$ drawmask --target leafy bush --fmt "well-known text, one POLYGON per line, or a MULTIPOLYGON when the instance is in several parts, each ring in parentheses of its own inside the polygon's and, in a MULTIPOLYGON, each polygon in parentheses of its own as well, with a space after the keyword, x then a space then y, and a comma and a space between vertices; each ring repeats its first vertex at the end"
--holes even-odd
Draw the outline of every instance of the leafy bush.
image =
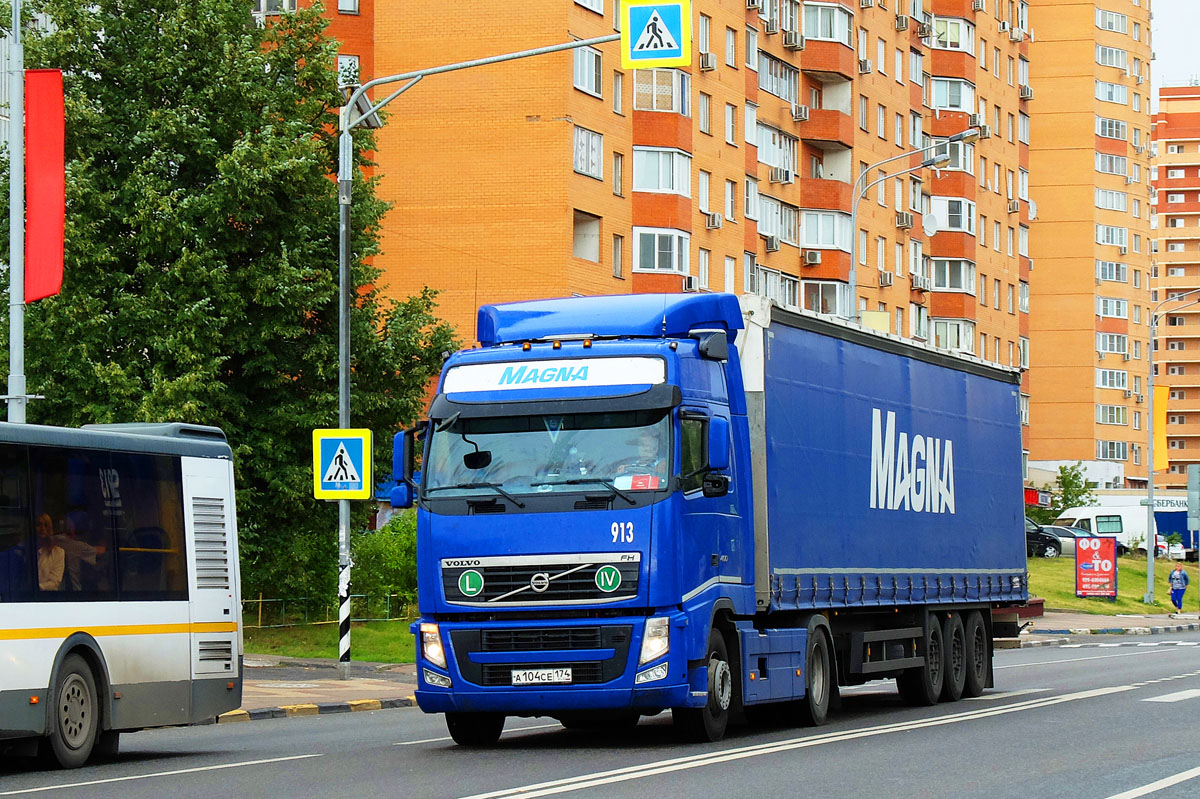
POLYGON ((354 535, 351 544, 354 564, 352 574, 352 593, 379 596, 390 594, 399 594, 410 602, 415 600, 417 584, 416 549, 416 513, 410 510, 392 517, 385 526, 374 532, 366 531, 354 535))

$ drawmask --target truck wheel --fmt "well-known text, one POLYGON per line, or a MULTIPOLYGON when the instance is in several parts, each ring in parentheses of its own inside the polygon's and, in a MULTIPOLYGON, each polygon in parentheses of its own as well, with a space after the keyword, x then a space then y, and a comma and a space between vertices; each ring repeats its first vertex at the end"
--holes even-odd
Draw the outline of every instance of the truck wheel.
POLYGON ((805 676, 805 695, 799 702, 799 716, 802 726, 820 726, 826 721, 832 692, 833 674, 828 642, 822 628, 817 627, 809 631, 806 659, 805 676))
POLYGON ((942 701, 956 702, 962 697, 968 668, 967 651, 963 622, 958 612, 951 612, 943 623, 942 631, 945 653, 945 668, 941 695, 942 701))
POLYGON ((82 766, 92 754, 98 732, 99 712, 94 678, 86 661, 78 654, 71 654, 64 659, 51 694, 52 703, 50 725, 48 732, 49 754, 62 768, 76 768, 82 766))
POLYGON ((715 742, 722 739, 728 723, 734 690, 733 675, 725 641, 720 631, 713 629, 710 633, 708 644, 708 695, 706 705, 701 708, 673 708, 672 713, 673 723, 681 738, 691 742, 715 742))
POLYGON ((937 703, 941 695, 945 671, 944 666, 943 641, 941 627, 936 618, 927 617, 925 639, 925 664, 921 667, 906 669, 897 679, 897 684, 902 697, 910 704, 921 706, 930 706, 937 703))
POLYGON ((980 612, 976 610, 967 615, 965 626, 965 635, 967 668, 963 695, 967 697, 976 697, 982 695, 986 685, 989 665, 989 651, 986 629, 980 612))
POLYGON ((497 742, 502 732, 505 722, 505 715, 497 713, 480 713, 446 712, 446 721, 449 732, 455 743, 462 746, 489 746, 497 742))

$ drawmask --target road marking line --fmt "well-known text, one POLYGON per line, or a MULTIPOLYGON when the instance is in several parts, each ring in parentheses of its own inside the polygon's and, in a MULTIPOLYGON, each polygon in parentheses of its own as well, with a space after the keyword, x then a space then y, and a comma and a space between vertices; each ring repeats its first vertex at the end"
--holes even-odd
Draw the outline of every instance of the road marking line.
POLYGON ((647 764, 473 795, 463 799, 495 799, 512 796, 527 799, 597 787, 604 785, 765 755, 774 754, 826 744, 945 725, 1027 710, 1038 709, 1076 700, 1089 699, 1132 690, 1132 686, 1124 685, 1085 691, 1054 697, 936 717, 855 730, 830 733, 660 761, 647 764))
POLYGON ((1197 767, 1125 792, 1108 797, 1108 799, 1135 799, 1200 776, 1200 767, 1197 767))
POLYGON ((1141 701, 1152 702, 1177 702, 1200 697, 1200 689, 1190 689, 1159 696, 1144 699, 1141 701))
POLYGON ((997 666, 992 669, 997 670, 1043 666, 1065 663, 1081 662, 1099 659, 1105 659, 1167 653, 1168 650, 1159 650, 1106 655, 1100 655, 1047 661, 1027 663, 1012 664, 997 666))
POLYGON ((0 792, 0 796, 9 796, 98 785, 201 772, 218 770, 320 757, 323 754, 305 754, 299 755, 240 762, 136 775, 103 779, 81 782, 0 792))
POLYGON ((1032 688, 987 694, 976 697, 963 697, 964 701, 975 701, 991 699, 1008 698, 1031 694, 1047 692, 1051 690, 1050 688, 1032 688))
MULTIPOLYGON (((404 746, 447 741, 453 740, 450 736, 442 736, 444 737, 431 738, 412 741, 399 742, 392 744, 395 746, 404 746)), ((506 729, 505 732, 515 732, 527 730, 533 730, 557 727, 561 727, 560 723, 557 722, 550 724, 516 727, 506 729)))

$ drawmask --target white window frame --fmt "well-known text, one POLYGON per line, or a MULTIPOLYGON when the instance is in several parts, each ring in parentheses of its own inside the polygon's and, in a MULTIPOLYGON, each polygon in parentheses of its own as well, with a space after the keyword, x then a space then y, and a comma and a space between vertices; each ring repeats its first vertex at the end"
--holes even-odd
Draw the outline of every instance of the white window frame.
POLYGON ((663 274, 687 274, 689 267, 690 234, 682 230, 667 228, 633 227, 633 272, 663 274), (650 242, 654 249, 650 256, 652 266, 643 266, 643 247, 650 242), (669 260, 668 266, 660 266, 664 253, 669 260))
POLYGON ((574 129, 573 140, 573 164, 575 172, 590 177, 600 180, 604 180, 603 154, 603 135, 595 131, 576 125, 574 129))
POLYGON ((602 98, 602 78, 603 72, 601 51, 591 47, 579 47, 574 50, 574 69, 573 82, 574 88, 598 98, 602 98))

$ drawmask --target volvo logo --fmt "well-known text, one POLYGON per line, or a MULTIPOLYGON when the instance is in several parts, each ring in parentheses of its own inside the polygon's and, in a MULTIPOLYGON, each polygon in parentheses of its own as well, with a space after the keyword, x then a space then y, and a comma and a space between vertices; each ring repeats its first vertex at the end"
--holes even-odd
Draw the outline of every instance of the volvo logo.
POLYGON ((550 578, 548 574, 544 572, 540 572, 533 575, 530 580, 530 588, 537 593, 543 593, 548 589, 550 582, 550 578))

